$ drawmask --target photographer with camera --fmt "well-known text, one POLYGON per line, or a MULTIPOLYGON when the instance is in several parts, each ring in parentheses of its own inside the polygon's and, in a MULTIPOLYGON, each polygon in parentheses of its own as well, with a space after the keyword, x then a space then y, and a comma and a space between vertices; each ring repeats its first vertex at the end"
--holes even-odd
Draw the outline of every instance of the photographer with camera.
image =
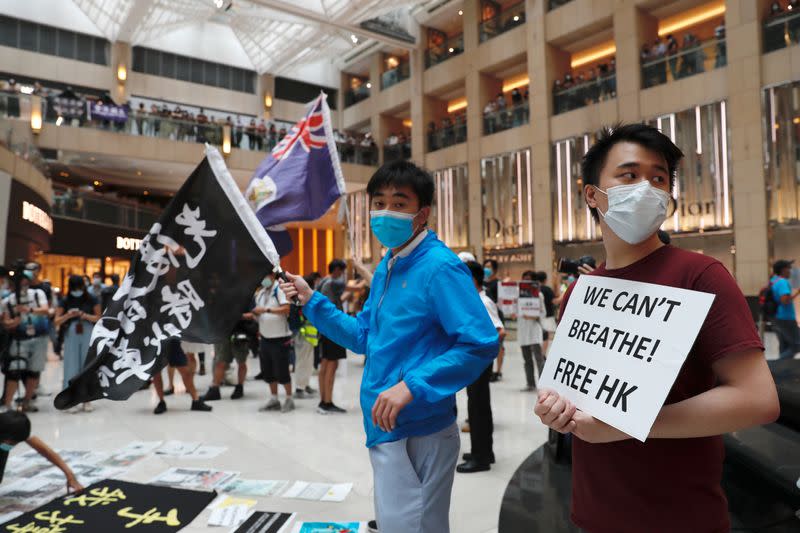
MULTIPOLYGON (((83 278, 77 275, 70 275, 68 282, 68 293, 60 302, 55 313, 55 328, 64 328, 63 363, 63 387, 67 388, 70 380, 80 373, 85 365, 87 355, 90 345, 92 329, 101 316, 100 304, 96 298, 87 292, 83 278)), ((89 412, 94 409, 89 402, 83 404, 83 410, 89 412)), ((69 411, 76 413, 79 409, 77 405, 69 411)))
POLYGON ((49 325, 49 307, 44 292, 30 287, 30 280, 24 275, 17 274, 14 278, 14 290, 5 301, 2 318, 4 327, 11 332, 11 342, 7 357, 3 362, 2 367, 7 379, 3 405, 3 410, 9 410, 20 381, 24 381, 25 393, 21 407, 23 411, 30 412, 38 411, 32 400, 46 362, 49 325))

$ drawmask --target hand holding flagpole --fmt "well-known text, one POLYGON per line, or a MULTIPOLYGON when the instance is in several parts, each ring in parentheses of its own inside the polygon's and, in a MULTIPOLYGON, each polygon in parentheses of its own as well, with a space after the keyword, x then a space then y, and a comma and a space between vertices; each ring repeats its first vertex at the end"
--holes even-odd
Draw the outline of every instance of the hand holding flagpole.
POLYGON ((314 291, 306 282, 303 277, 294 275, 281 271, 278 275, 283 282, 280 284, 280 288, 284 293, 288 299, 292 299, 298 305, 304 305, 312 298, 314 291))

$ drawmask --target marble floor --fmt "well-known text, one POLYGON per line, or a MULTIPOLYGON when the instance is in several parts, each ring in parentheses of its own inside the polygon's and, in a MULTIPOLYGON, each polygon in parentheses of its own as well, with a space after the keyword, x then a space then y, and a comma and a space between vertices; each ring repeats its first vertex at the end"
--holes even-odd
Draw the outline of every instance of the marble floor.
MULTIPOLYGON (((145 482, 172 466, 212 467, 237 471, 246 479, 281 479, 326 482, 354 482, 354 489, 343 503, 322 503, 282 499, 278 497, 260 498, 256 509, 297 512, 301 520, 368 520, 372 518, 372 478, 357 401, 363 358, 351 354, 337 375, 334 402, 348 409, 347 414, 322 416, 315 412, 317 400, 297 400, 297 411, 286 414, 257 412, 266 399, 266 385, 249 379, 245 386, 245 398, 235 401, 228 400, 233 388, 223 388, 223 400, 212 403, 214 410, 210 413, 189 412, 190 399, 176 376, 176 395, 167 398, 168 412, 157 417, 151 413, 158 400, 152 390, 138 392, 126 402, 96 401, 96 412, 71 414, 56 411, 52 405, 53 394, 61 390, 61 362, 51 355, 42 384, 45 395, 38 402, 41 411, 31 415, 34 433, 55 448, 112 451, 135 439, 147 441, 173 439, 225 446, 229 449, 217 458, 207 461, 152 456, 134 465, 124 479, 145 482)), ((488 533, 497 531, 499 509, 507 483, 520 463, 546 440, 546 430, 532 415, 535 394, 519 392, 524 382, 520 350, 514 341, 507 348, 503 380, 492 385, 492 404, 495 424, 494 445, 497 462, 490 472, 456 476, 451 509, 451 528, 454 533, 488 533)), ((210 511, 205 511, 184 531, 193 532, 222 530, 205 526, 210 511)), ((461 422, 466 412, 466 394, 462 391, 457 397, 461 422)), ((204 392, 211 380, 208 375, 195 377, 198 389, 204 392)), ((770 337, 768 341, 768 357, 774 358, 776 342, 770 337)), ((462 451, 469 450, 469 435, 462 433, 462 451)), ((249 376, 258 371, 255 359, 250 359, 249 376)), ((20 446, 11 453, 23 453, 27 447, 20 446)))
MULTIPOLYGON (((144 441, 174 439, 226 446, 228 451, 209 461, 203 461, 151 456, 133 466, 123 479, 145 482, 172 466, 212 466, 219 469, 239 471, 245 479, 281 479, 325 482, 354 482, 354 489, 343 503, 322 503, 282 499, 278 497, 260 498, 256 509, 298 512, 299 519, 368 520, 372 518, 372 477, 357 401, 363 358, 351 354, 337 375, 334 403, 349 410, 345 415, 319 415, 315 411, 318 400, 297 400, 297 410, 289 414, 257 412, 266 399, 266 384, 247 380, 244 399, 233 401, 228 399, 233 388, 222 388, 223 400, 211 403, 214 409, 211 413, 189 412, 190 399, 176 376, 176 395, 167 398, 169 410, 158 417, 151 413, 158 400, 152 390, 138 392, 126 402, 98 401, 95 412, 72 414, 56 411, 51 402, 61 386, 61 363, 52 356, 41 385, 46 396, 39 399, 40 412, 31 414, 33 433, 55 448, 112 451, 135 439, 144 441)), ((509 343, 503 380, 492 385, 492 400, 495 425, 494 446, 497 462, 489 472, 456 476, 451 509, 451 528, 454 533, 487 533, 496 531, 500 506, 506 485, 520 463, 546 439, 546 430, 532 415, 535 394, 519 392, 524 383, 521 354, 515 343, 509 343)), ((210 511, 205 511, 184 531, 193 532, 222 530, 205 526, 210 511)), ((466 414, 466 395, 463 391, 457 396, 461 421, 466 414)), ((210 376, 196 376, 196 383, 201 393, 207 389, 210 376)), ((469 451, 469 435, 462 433, 462 451, 469 451)), ((249 376, 258 372, 256 360, 250 359, 249 376)), ((27 452, 27 447, 19 446, 12 453, 27 452)))

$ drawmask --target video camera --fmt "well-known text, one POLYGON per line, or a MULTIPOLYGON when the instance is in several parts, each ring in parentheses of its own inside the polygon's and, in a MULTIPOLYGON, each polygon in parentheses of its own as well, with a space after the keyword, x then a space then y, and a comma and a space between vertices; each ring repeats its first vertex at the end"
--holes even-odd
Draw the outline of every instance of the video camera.
POLYGON ((559 259, 558 272, 566 274, 571 274, 577 276, 579 275, 579 267, 585 265, 596 268, 596 261, 594 257, 587 255, 585 255, 576 260, 565 258, 559 259))

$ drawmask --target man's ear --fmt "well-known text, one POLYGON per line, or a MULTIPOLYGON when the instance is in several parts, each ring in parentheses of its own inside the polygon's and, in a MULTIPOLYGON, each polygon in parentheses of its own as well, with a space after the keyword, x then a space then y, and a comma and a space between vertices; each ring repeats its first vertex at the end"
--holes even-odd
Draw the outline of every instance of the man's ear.
POLYGON ((597 202, 596 198, 597 190, 594 185, 586 185, 584 188, 584 197, 588 206, 591 208, 597 208, 597 202))
POLYGON ((431 206, 427 206, 420 209, 419 215, 420 219, 419 222, 422 227, 427 226, 428 222, 431 212, 431 206))

